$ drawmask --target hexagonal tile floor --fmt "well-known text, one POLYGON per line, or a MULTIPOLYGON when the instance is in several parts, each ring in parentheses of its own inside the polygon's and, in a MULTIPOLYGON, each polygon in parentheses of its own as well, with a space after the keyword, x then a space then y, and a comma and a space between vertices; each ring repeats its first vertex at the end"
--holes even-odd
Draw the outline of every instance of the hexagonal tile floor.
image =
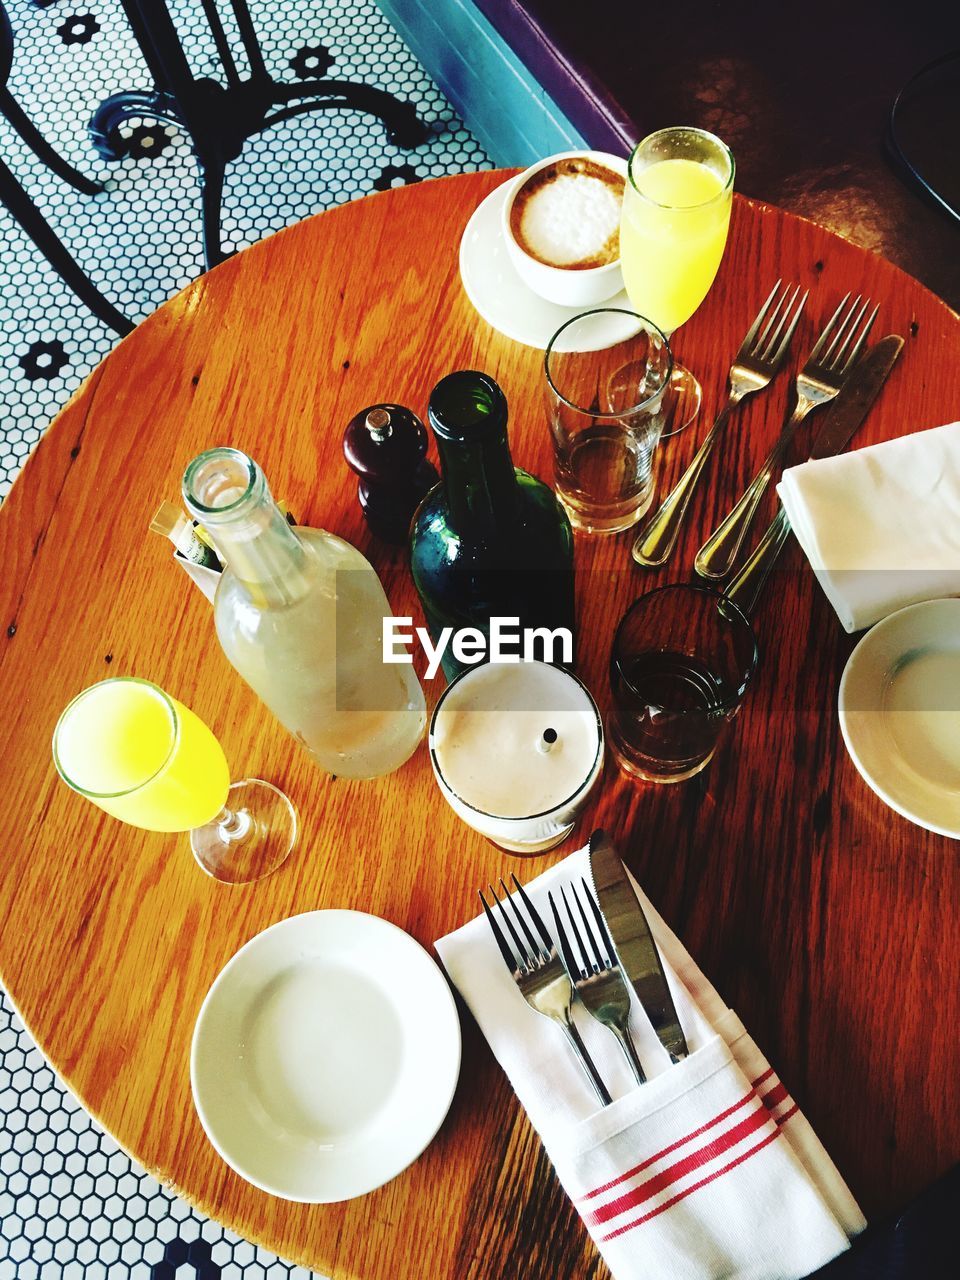
MULTIPOLYGON (((49 173, 0 118, 0 152, 105 296, 136 321, 202 271, 196 168, 184 135, 148 120, 126 125, 127 155, 114 165, 101 161, 91 149, 85 130, 94 108, 108 95, 127 88, 149 89, 149 77, 118 0, 4 0, 14 31, 14 65, 9 84, 12 94, 55 148, 81 171, 107 186, 100 196, 83 196, 49 173)), ((312 213, 379 190, 453 172, 493 166, 491 161, 372 0, 248 0, 271 74, 285 82, 326 74, 376 85, 414 103, 433 131, 428 142, 409 152, 388 144, 380 123, 355 111, 333 110, 294 118, 251 139, 228 172, 223 205, 224 248, 240 248, 312 213)), ((91 316, 41 258, 13 220, 0 210, 0 499, 43 430, 73 390, 116 341, 115 335, 91 316)), ((198 74, 213 74, 217 64, 200 0, 169 0, 190 60, 198 74)))
POLYGON ((0 1280, 187 1280, 308 1280, 314 1273, 282 1261, 198 1213, 131 1161, 60 1084, 0 991, 0 1280))
MULTIPOLYGON (((195 170, 184 137, 148 121, 130 123, 127 156, 112 166, 98 160, 87 143, 86 124, 98 101, 123 88, 147 88, 149 81, 117 0, 5 0, 16 39, 11 91, 52 144, 83 172, 107 184, 102 196, 82 197, 50 174, 0 120, 0 151, 97 285, 135 321, 197 275, 202 268, 195 170)), ((200 1215, 132 1163, 59 1084, 0 990, 0 1280, 122 1280, 137 1277, 164 1280, 272 1280, 311 1274, 255 1247, 200 1215)), ((381 125, 355 112, 336 110, 288 121, 251 141, 229 173, 224 200, 224 244, 237 249, 311 213, 392 186, 492 163, 371 0, 304 0, 297 4, 251 0, 269 69, 280 80, 331 74, 376 84, 414 102, 433 129, 429 142, 409 153, 387 144, 381 125)), ((74 298, 6 213, 0 212, 0 499, 53 415, 117 339, 74 298)), ((214 64, 198 0, 176 0, 172 5, 194 66, 210 71, 214 64)))

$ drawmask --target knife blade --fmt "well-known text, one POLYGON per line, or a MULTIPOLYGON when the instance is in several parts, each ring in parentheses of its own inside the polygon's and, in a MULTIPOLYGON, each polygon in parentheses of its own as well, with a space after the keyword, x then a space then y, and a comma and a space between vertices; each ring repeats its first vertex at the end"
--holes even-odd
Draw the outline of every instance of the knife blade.
MULTIPOLYGON (((808 460, 822 459, 842 451, 862 424, 903 349, 904 339, 897 335, 888 335, 876 343, 857 363, 827 412, 824 423, 816 439, 808 460)), ((789 520, 782 506, 745 564, 724 589, 724 595, 748 614, 754 608, 763 586, 791 530, 789 520)))
POLYGON ((876 343, 858 360, 826 414, 824 422, 809 456, 810 460, 826 458, 842 451, 863 422, 904 347, 904 339, 898 335, 888 335, 876 343))
POLYGON ((594 888, 623 972, 635 991, 645 1012, 662 1044, 674 1063, 687 1056, 688 1048, 664 972, 660 956, 645 915, 615 848, 603 830, 599 829, 590 836, 589 859, 594 888))

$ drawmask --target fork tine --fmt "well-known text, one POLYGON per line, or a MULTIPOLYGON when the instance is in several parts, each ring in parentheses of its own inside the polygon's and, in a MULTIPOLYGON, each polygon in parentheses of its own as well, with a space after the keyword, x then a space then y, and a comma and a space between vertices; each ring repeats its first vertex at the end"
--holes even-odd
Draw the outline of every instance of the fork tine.
POLYGON ((555 900, 552 891, 548 891, 548 898, 553 914, 557 937, 568 975, 575 981, 582 979, 585 975, 584 970, 574 954, 566 932, 562 924, 559 911, 555 900))
POLYGON ((617 963, 617 953, 607 928, 605 919, 585 877, 583 881, 586 898, 592 910, 593 915, 599 929, 602 941, 607 951, 607 955, 611 965, 617 963))
POLYGON ((552 950, 554 945, 540 915, 528 896, 515 874, 511 873, 512 882, 542 939, 547 955, 552 950))
POLYGON ((566 886, 561 886, 561 893, 571 929, 575 937, 585 973, 589 970, 590 963, 588 954, 575 919, 570 903, 567 897, 566 886))
POLYGON ((597 967, 602 970, 608 967, 606 959, 602 954, 598 943, 589 921, 580 895, 574 890, 573 896, 577 904, 587 938, 594 955, 597 967))
POLYGON ((478 890, 479 895, 485 914, 503 958, 509 970, 514 973, 519 971, 518 964, 505 939, 490 909, 482 890, 478 890))
POLYGON ((500 876, 499 883, 505 896, 504 902, 509 905, 516 921, 522 930, 528 942, 532 955, 536 957, 538 963, 543 963, 547 958, 532 931, 522 912, 518 908, 504 882, 500 876))
POLYGON ((518 967, 524 972, 530 972, 533 967, 533 958, 520 937, 504 906, 492 884, 489 885, 490 892, 514 943, 519 956, 518 967))
POLYGON ((873 325, 879 310, 879 304, 877 304, 868 319, 859 338, 851 351, 842 371, 843 375, 846 375, 856 361, 873 325))
POLYGON ((770 359, 780 337, 782 331, 791 314, 792 309, 800 291, 801 286, 797 285, 785 308, 777 326, 760 358, 766 361, 770 359))
POLYGON ((769 316, 757 340, 753 345, 752 354, 757 355, 765 343, 772 327, 781 311, 784 303, 789 293, 789 285, 787 285, 780 296, 775 307, 769 316))
POLYGON ((740 348, 741 352, 749 352, 754 339, 760 326, 763 322, 765 315, 780 287, 782 280, 779 278, 762 306, 753 323, 745 336, 740 348))
POLYGON ((835 312, 824 328, 808 359, 808 363, 811 363, 818 358, 834 326, 850 297, 849 291, 841 301, 835 312))
POLYGON ((850 313, 844 326, 837 335, 835 343, 840 342, 841 333, 844 338, 835 351, 832 343, 827 355, 832 358, 828 369, 838 369, 852 338, 860 326, 860 322, 867 313, 870 303, 869 298, 865 298, 864 302, 859 311, 856 311, 856 304, 860 301, 859 297, 850 309, 850 313))
POLYGON ((843 336, 845 345, 846 339, 845 335, 853 331, 853 326, 851 322, 861 301, 862 294, 858 296, 851 305, 841 323, 835 336, 827 348, 823 353, 820 362, 822 366, 832 367, 831 361, 837 353, 837 346, 843 336))
POLYGON ((787 351, 809 295, 809 289, 804 294, 797 308, 792 321, 782 339, 778 348, 773 357, 773 363, 778 364, 787 351))

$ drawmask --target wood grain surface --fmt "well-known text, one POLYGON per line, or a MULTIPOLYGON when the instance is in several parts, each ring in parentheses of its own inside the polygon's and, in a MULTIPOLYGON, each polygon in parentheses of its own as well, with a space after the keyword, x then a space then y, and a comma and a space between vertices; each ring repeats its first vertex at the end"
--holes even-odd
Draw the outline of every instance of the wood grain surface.
MULTIPOLYGON (((381 1190, 343 1206, 299 1206, 259 1193, 229 1169, 208 1144, 191 1104, 188 1051, 202 996, 228 958, 257 931, 293 913, 324 907, 362 908, 385 916, 427 944, 475 913, 477 885, 512 869, 529 878, 573 847, 599 818, 614 831, 647 892, 748 1026, 810 1118, 869 1216, 898 1206, 960 1156, 956 1098, 960 872, 956 844, 915 827, 883 806, 861 780, 843 749, 835 712, 838 680, 851 644, 792 545, 757 614, 762 666, 730 740, 701 778, 676 788, 629 784, 609 761, 600 797, 566 846, 543 858, 519 863, 459 823, 437 792, 424 747, 396 775, 370 782, 334 781, 319 772, 257 702, 220 654, 208 605, 146 526, 160 499, 177 497, 184 464, 200 449, 227 442, 252 453, 302 522, 328 528, 360 546, 381 573, 395 612, 420 614, 403 556, 367 535, 340 448, 343 426, 363 405, 396 400, 423 414, 432 383, 453 368, 483 368, 500 381, 511 405, 514 461, 549 479, 552 465, 542 397, 542 354, 501 338, 474 314, 459 285, 456 246, 471 211, 505 175, 485 172, 393 190, 308 220, 244 252, 193 284, 142 324, 94 372, 42 440, 0 514, 3 854, 0 860, 0 973, 26 1023, 62 1077, 106 1128, 154 1174, 243 1235, 333 1277, 571 1280, 606 1274, 478 1031, 465 1014, 463 1074, 449 1118, 421 1160, 381 1190), (298 802, 304 824, 301 846, 273 878, 237 889, 211 881, 196 868, 185 837, 143 833, 108 818, 58 781, 49 750, 57 713, 79 689, 111 673, 151 677, 196 710, 220 735, 235 772, 274 779, 298 802)), ((795 278, 813 293, 794 345, 794 367, 845 290, 866 291, 882 304, 876 333, 901 332, 908 345, 857 442, 868 443, 960 417, 960 319, 892 265, 792 216, 738 198, 727 255, 710 298, 677 336, 678 353, 703 377, 708 416, 720 405, 730 356, 775 278, 795 278)), ((672 563, 654 575, 630 567, 629 537, 577 540, 581 674, 607 711, 611 631, 628 603, 652 585, 689 576, 693 552, 766 453, 789 395, 786 374, 739 413, 672 563)), ((689 459, 706 422, 662 447, 659 484, 669 485, 689 459)))

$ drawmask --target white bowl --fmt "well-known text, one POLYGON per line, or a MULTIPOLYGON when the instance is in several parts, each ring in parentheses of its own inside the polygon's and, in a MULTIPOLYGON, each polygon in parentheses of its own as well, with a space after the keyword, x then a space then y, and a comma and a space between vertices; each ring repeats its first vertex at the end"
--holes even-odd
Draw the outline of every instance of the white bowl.
POLYGON ((516 240, 511 229, 511 215, 515 197, 528 180, 543 169, 563 159, 579 158, 588 159, 627 178, 627 160, 606 152, 587 150, 575 150, 549 156, 526 169, 509 183, 501 215, 501 227, 510 260, 524 283, 539 296, 558 305, 570 307, 589 307, 612 298, 624 288, 619 257, 612 262, 599 267, 580 269, 551 266, 529 255, 516 240))

